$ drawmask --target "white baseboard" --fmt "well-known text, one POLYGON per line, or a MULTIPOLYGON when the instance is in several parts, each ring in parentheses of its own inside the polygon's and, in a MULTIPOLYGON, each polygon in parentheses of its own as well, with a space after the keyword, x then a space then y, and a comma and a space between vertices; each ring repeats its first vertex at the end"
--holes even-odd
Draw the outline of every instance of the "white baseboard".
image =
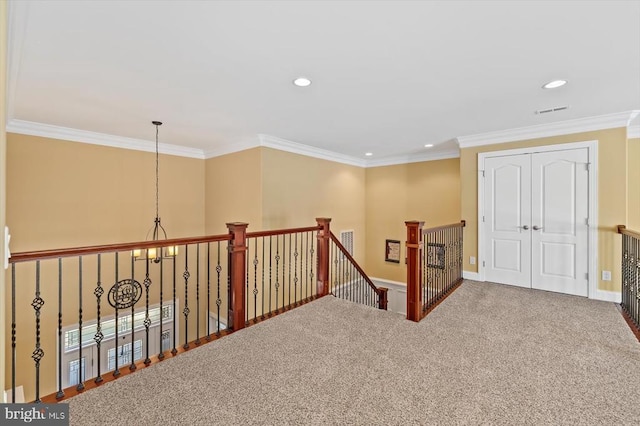
POLYGON ((462 275, 464 279, 476 281, 481 281, 479 273, 475 272, 465 271, 464 270, 462 275))
POLYGON ((621 303, 621 294, 620 292, 600 290, 596 290, 595 294, 593 298, 593 299, 598 300, 617 303, 621 303))
POLYGON ((374 283, 377 286, 383 286, 383 287, 387 285, 397 286, 406 287, 406 283, 402 282, 395 281, 379 278, 374 277, 370 277, 370 278, 374 283))

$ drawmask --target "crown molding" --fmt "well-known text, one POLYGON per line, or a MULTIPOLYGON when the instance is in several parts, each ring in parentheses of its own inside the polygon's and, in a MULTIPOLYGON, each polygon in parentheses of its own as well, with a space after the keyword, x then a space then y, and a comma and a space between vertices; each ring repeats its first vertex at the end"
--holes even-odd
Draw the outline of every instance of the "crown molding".
MULTIPOLYGON (((155 152, 155 142, 82 130, 15 119, 11 119, 7 124, 6 129, 7 132, 83 143, 148 152, 155 152)), ((158 143, 158 153, 191 158, 201 159, 205 158, 203 150, 199 149, 163 143, 158 143)))
POLYGON ((429 153, 425 153, 409 156, 397 156, 372 160, 367 160, 365 166, 366 168, 386 166, 403 164, 432 161, 456 158, 460 158, 460 154, 459 150, 451 150, 448 151, 430 154, 429 153))
POLYGON ((326 160, 360 167, 366 167, 366 161, 361 159, 310 146, 264 134, 258 134, 260 146, 276 149, 302 155, 326 160))
POLYGON ((636 124, 638 125, 633 125, 628 127, 627 132, 627 138, 629 139, 633 139, 640 138, 640 124, 636 124))
POLYGON ((213 149, 207 150, 204 153, 204 158, 207 159, 242 151, 249 149, 255 148, 260 146, 260 142, 258 136, 252 137, 240 140, 233 143, 221 145, 213 149))
POLYGON ((640 110, 633 110, 624 112, 564 121, 512 129, 458 137, 457 140, 460 148, 466 148, 523 140, 600 130, 605 129, 623 127, 627 127, 632 119, 640 114, 640 110))

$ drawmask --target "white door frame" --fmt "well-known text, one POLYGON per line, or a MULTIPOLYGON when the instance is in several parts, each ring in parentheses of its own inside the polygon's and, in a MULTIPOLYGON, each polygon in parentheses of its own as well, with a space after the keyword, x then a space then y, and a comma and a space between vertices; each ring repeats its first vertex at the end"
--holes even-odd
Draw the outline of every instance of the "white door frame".
POLYGON ((483 263, 485 258, 484 247, 485 234, 483 225, 484 201, 484 184, 483 179, 485 158, 536 153, 582 148, 588 148, 589 165, 589 192, 588 213, 589 217, 588 246, 589 261, 588 298, 592 299, 597 298, 597 292, 598 276, 597 272, 598 262, 598 185, 598 140, 533 147, 478 153, 478 248, 478 272, 480 281, 485 281, 485 267, 483 263))

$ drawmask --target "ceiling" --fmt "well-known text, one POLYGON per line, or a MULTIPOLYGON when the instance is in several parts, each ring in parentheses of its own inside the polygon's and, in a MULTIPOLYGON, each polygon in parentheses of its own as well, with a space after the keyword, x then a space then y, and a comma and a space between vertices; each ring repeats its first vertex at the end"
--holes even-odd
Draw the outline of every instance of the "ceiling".
POLYGON ((152 142, 156 134, 150 120, 162 120, 161 142, 201 150, 206 156, 259 144, 258 135, 266 135, 364 161, 366 152, 374 153, 369 159, 447 154, 457 150, 458 137, 640 109, 640 1, 240 1, 13 1, 9 3, 8 124, 20 120, 152 142), (541 89, 542 85, 557 78, 570 81, 559 89, 541 89), (304 89, 291 84, 298 75, 309 77, 313 83, 304 89), (535 114, 536 110, 569 105, 567 110, 546 114, 535 114))

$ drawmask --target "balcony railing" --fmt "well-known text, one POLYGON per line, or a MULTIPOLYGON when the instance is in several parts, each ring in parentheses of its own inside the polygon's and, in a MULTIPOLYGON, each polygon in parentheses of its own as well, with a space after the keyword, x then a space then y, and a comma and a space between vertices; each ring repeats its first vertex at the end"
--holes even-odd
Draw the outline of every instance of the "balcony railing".
MULTIPOLYGON (((331 242, 330 219, 322 218, 312 227, 248 233, 246 223, 228 223, 228 234, 193 238, 140 242, 13 254, 11 258, 10 296, 11 300, 11 402, 15 402, 16 386, 23 386, 26 400, 56 402, 181 353, 334 291, 337 274, 331 264, 331 242)), ((339 286, 361 290, 355 283, 363 281, 372 287, 371 281, 349 256, 350 273, 348 282, 340 282, 339 286)), ((373 287, 366 299, 382 308, 381 290, 373 287)))
POLYGON ((621 301, 621 306, 624 316, 635 335, 640 341, 640 233, 627 229, 623 224, 618 227, 618 233, 622 234, 622 255, 621 274, 622 278, 621 301))
POLYGON ((462 283, 463 231, 465 221, 448 225, 423 230, 424 222, 414 221, 406 221, 407 231, 407 318, 417 322, 423 318, 462 283))

